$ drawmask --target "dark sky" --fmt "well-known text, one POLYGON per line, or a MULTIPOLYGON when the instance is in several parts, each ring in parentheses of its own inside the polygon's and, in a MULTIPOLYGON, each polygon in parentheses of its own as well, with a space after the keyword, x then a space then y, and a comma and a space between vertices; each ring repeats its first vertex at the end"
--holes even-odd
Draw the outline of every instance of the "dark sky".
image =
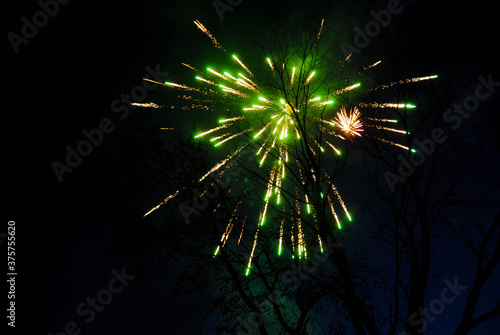
MULTIPOLYGON (((105 287, 113 276, 112 270, 120 271, 129 262, 125 258, 108 252, 123 214, 123 205, 143 191, 126 188, 131 181, 129 161, 134 159, 123 143, 130 143, 129 131, 135 122, 141 123, 140 110, 131 110, 130 115, 122 120, 112 110, 112 103, 141 83, 147 66, 169 74, 169 78, 183 78, 182 61, 195 62, 212 55, 213 48, 204 35, 197 30, 192 21, 199 18, 226 46, 239 50, 252 46, 252 37, 263 38, 267 36, 252 36, 252 29, 284 24, 289 20, 324 11, 338 16, 351 34, 353 26, 366 22, 371 9, 384 9, 385 1, 257 1, 245 0, 231 12, 226 12, 222 22, 210 1, 155 1, 144 2, 134 1, 106 2, 72 1, 59 7, 59 11, 15 52, 7 36, 11 32, 22 35, 23 17, 31 18, 41 9, 37 1, 9 2, 3 11, 4 33, 4 72, 3 114, 4 154, 5 216, 0 233, 6 232, 8 220, 15 220, 17 230, 16 240, 18 276, 18 329, 30 329, 32 334, 58 333, 71 319, 80 324, 84 334, 139 334, 151 309, 166 302, 157 297, 168 297, 167 281, 153 281, 149 286, 164 292, 158 293, 133 283, 127 287, 88 325, 75 312, 76 306, 105 287), (114 128, 88 156, 59 182, 51 166, 54 161, 64 162, 68 145, 74 148, 83 138, 82 130, 94 130, 104 118, 110 119, 114 128)), ((490 3, 477 1, 468 3, 432 1, 401 1, 405 8, 399 24, 427 50, 426 55, 455 62, 458 66, 491 58, 497 45, 498 16, 490 3)), ((140 217, 144 210, 142 204, 129 212, 140 217)), ((6 241, 2 239, 2 251, 6 241)))

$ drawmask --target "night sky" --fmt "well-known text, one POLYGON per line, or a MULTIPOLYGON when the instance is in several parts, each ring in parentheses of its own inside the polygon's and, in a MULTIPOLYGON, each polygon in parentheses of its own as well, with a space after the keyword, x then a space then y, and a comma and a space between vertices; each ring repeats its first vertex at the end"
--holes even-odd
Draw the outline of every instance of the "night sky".
MULTIPOLYGON (((231 11, 224 12, 222 21, 210 1, 155 1, 121 1, 112 3, 72 1, 59 7, 58 11, 35 35, 19 45, 17 54, 7 36, 11 32, 21 35, 24 17, 30 18, 41 9, 37 1, 7 2, 3 11, 4 59, 3 128, 5 204, 1 233, 6 233, 8 220, 16 221, 17 313, 15 334, 25 330, 32 334, 59 334, 68 323, 75 322, 84 334, 142 334, 154 312, 196 305, 196 301, 171 298, 172 277, 182 266, 156 270, 151 279, 132 279, 90 323, 76 313, 77 306, 109 285, 110 281, 130 265, 133 258, 112 251, 123 222, 134 219, 139 222, 153 199, 161 199, 163 195, 141 187, 137 163, 140 141, 134 139, 153 119, 171 122, 187 132, 191 131, 192 120, 180 114, 150 116, 150 111, 129 108, 124 103, 120 112, 113 112, 113 102, 143 83, 142 78, 153 70, 164 80, 181 81, 190 76, 179 63, 187 61, 203 63, 203 59, 212 59, 216 51, 191 21, 198 19, 230 50, 251 50, 254 42, 267 36, 255 36, 254 32, 310 17, 337 16, 346 30, 346 40, 352 39, 352 28, 367 21, 371 10, 385 8, 385 1, 260 1, 244 0, 231 11), (98 145, 59 181, 51 165, 54 161, 65 162, 67 145, 73 148, 85 137, 82 131, 100 127, 108 130, 98 145)), ((411 44, 419 45, 426 64, 437 64, 428 72, 439 73, 439 64, 448 63, 449 67, 479 67, 498 69, 498 9, 490 2, 402 1, 405 9, 397 19, 401 35, 411 38, 411 44)), ((163 319, 162 334, 169 334, 170 324, 192 321, 194 314, 184 320, 174 319, 167 314, 163 319)), ((165 98, 158 89, 148 93, 147 101, 165 98)), ((497 317, 489 329, 498 329, 500 323, 497 317)), ((1 238, 2 251, 6 252, 6 238, 1 238)), ((158 334, 158 327, 143 334, 158 334)), ((211 124, 212 119, 200 119, 201 123, 211 124)), ((121 285, 114 281, 117 291, 121 285)))

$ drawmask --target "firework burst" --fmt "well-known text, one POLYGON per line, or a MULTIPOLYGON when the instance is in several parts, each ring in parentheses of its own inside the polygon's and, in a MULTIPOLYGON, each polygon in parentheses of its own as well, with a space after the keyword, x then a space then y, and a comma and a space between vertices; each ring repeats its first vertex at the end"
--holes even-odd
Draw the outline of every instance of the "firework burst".
MULTIPOLYGON (((307 258, 307 245, 314 242, 323 248, 317 217, 323 207, 328 209, 329 222, 337 229, 341 229, 344 221, 351 221, 352 217, 331 176, 325 170, 322 156, 329 152, 340 156, 342 152, 339 146, 347 139, 356 140, 371 130, 406 134, 405 130, 396 127, 398 119, 371 117, 370 111, 376 109, 410 109, 416 106, 406 102, 360 102, 354 105, 338 105, 344 95, 360 89, 362 83, 350 83, 319 96, 318 92, 324 91, 325 80, 316 80, 318 74, 311 62, 304 57, 295 62, 275 57, 265 57, 267 74, 255 73, 236 55, 230 55, 202 23, 195 20, 196 26, 211 40, 214 46, 226 54, 232 63, 233 71, 222 71, 211 67, 201 70, 185 63, 183 65, 196 73, 194 79, 198 86, 168 82, 158 84, 177 90, 198 94, 202 97, 198 99, 184 94, 182 98, 192 103, 188 109, 216 110, 227 114, 213 127, 195 134, 195 138, 207 139, 216 147, 233 143, 226 157, 216 164, 198 180, 202 181, 209 176, 221 174, 240 160, 244 152, 251 151, 256 165, 265 177, 262 191, 264 196, 262 207, 253 225, 246 224, 250 217, 241 218, 238 214, 243 206, 241 200, 237 203, 215 250, 214 256, 226 245, 232 233, 238 235, 238 245, 244 230, 253 233, 253 241, 245 272, 249 274, 255 254, 259 233, 270 220, 280 230, 277 243, 278 255, 283 255, 284 247, 288 246, 293 258, 307 258), (271 206, 280 218, 269 216, 271 206)), ((378 85, 370 90, 382 90, 395 85, 407 84, 433 79, 438 76, 424 76, 378 85)), ((382 143, 395 146, 404 150, 411 150, 409 146, 381 137, 371 136, 382 143)), ((178 189, 144 215, 148 215, 181 193, 178 189)), ((317 48, 323 29, 324 19, 313 41, 311 49, 317 48)), ((380 59, 362 69, 368 71, 381 64, 380 59)), ((157 104, 149 103, 142 106, 158 108, 157 104)))
POLYGON ((362 122, 361 121, 361 113, 357 107, 355 107, 348 113, 344 107, 342 107, 335 117, 335 123, 346 136, 349 137, 357 136, 362 137, 361 132, 364 131, 362 122))

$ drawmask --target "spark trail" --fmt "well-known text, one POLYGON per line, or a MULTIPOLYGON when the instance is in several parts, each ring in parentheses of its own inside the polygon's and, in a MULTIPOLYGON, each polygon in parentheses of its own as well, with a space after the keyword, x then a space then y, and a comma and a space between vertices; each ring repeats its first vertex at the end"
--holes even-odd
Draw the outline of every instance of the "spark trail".
MULTIPOLYGON (((273 55, 261 57, 269 73, 253 72, 237 54, 229 54, 214 36, 199 20, 194 23, 230 61, 230 66, 220 69, 209 67, 204 71, 186 63, 181 64, 195 73, 194 80, 199 86, 193 86, 171 82, 159 83, 167 88, 182 91, 188 91, 202 96, 194 107, 182 106, 182 110, 202 109, 219 114, 219 124, 198 133, 193 137, 207 140, 217 147, 226 147, 227 156, 200 177, 199 181, 224 171, 242 158, 243 153, 251 151, 255 158, 253 166, 263 179, 263 203, 258 216, 251 225, 252 216, 238 214, 245 209, 239 200, 214 252, 214 257, 227 245, 232 233, 236 230, 238 245, 245 230, 254 237, 244 273, 250 275, 260 233, 272 226, 280 232, 277 244, 278 256, 284 255, 286 246, 293 258, 307 258, 307 246, 314 241, 322 247, 321 238, 314 220, 322 202, 329 211, 329 218, 336 229, 342 229, 343 221, 353 221, 346 204, 334 184, 334 178, 325 171, 318 171, 318 162, 333 153, 333 159, 343 154, 339 147, 347 140, 360 140, 367 134, 384 144, 394 146, 402 150, 413 150, 410 146, 393 137, 407 134, 406 130, 397 127, 398 121, 390 110, 406 111, 417 107, 409 102, 368 102, 360 101, 344 105, 337 102, 346 100, 343 95, 354 94, 362 89, 362 82, 352 82, 342 85, 327 82, 306 58, 284 59, 273 55), (373 111, 383 112, 388 116, 373 115, 373 111), (274 79, 276 85, 265 85, 274 79), (317 200, 320 193, 322 201, 317 200)), ((416 83, 437 78, 433 75, 395 81, 388 84, 379 84, 367 91, 383 90, 392 86, 416 83)), ((311 44, 304 47, 317 48, 325 25, 322 20, 311 44)), ((178 190, 147 212, 146 217, 182 192, 178 190)), ((383 64, 380 59, 355 72, 361 74, 383 64)), ((160 108, 160 106, 150 103, 136 106, 160 108)))

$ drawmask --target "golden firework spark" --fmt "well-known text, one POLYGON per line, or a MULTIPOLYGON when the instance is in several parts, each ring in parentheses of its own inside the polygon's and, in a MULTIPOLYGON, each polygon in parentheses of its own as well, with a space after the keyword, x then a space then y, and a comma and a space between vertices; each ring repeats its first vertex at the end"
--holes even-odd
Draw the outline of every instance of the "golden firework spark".
POLYGON ((355 107, 348 113, 344 107, 342 107, 335 117, 334 122, 342 131, 347 137, 358 136, 360 137, 362 132, 364 131, 362 122, 361 121, 361 113, 357 107, 355 107))

